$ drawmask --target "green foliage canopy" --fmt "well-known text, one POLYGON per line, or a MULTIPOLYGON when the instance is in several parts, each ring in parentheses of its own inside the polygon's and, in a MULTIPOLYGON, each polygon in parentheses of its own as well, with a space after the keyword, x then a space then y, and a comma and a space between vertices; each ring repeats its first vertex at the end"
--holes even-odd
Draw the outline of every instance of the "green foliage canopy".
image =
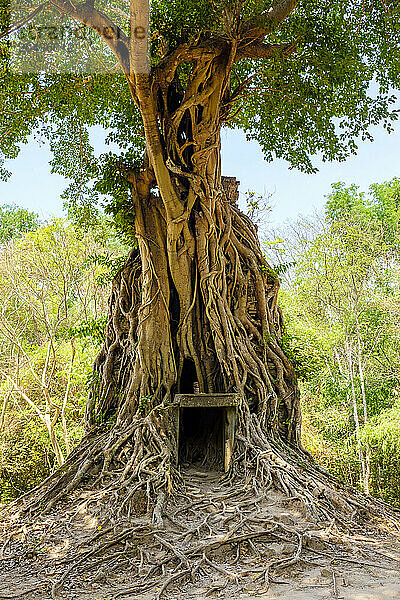
POLYGON ((283 287, 279 302, 284 310, 287 330, 284 340, 286 354, 290 356, 301 381, 303 403, 304 443, 322 463, 338 476, 353 485, 358 483, 362 470, 359 455, 367 456, 370 465, 369 482, 372 493, 397 504, 400 475, 398 452, 400 442, 399 397, 400 381, 398 369, 399 359, 400 256, 399 251, 400 231, 399 178, 384 183, 371 185, 369 193, 361 192, 357 186, 346 187, 343 183, 334 184, 327 200, 324 217, 311 227, 310 223, 294 225, 293 250, 296 260, 290 284, 283 287))
MULTIPOLYGON (((370 127, 380 123, 389 131, 398 115, 393 90, 400 88, 400 4, 395 0, 369 0, 365 2, 318 0, 302 0, 279 27, 270 27, 265 41, 274 44, 292 44, 294 51, 276 54, 267 60, 245 58, 236 62, 231 73, 231 89, 235 116, 228 126, 242 128, 250 138, 259 142, 267 160, 279 157, 288 161, 289 166, 313 172, 312 157, 318 153, 324 160, 343 159, 356 150, 356 137, 371 138, 370 127)), ((127 186, 120 169, 121 162, 133 166, 143 159, 144 143, 140 114, 131 96, 124 77, 118 70, 90 75, 80 73, 78 64, 75 73, 36 73, 18 75, 10 70, 6 36, 1 40, 1 87, 0 148, 3 159, 14 158, 31 134, 49 141, 53 153, 52 170, 72 180, 64 198, 73 206, 89 207, 93 201, 105 197, 112 198, 112 211, 123 216, 127 186), (93 126, 102 126, 111 152, 96 157, 91 142, 90 131, 93 126)), ((180 43, 221 43, 245 45, 246 36, 266 22, 271 0, 253 0, 246 2, 195 0, 154 0, 151 4, 151 59, 153 71, 180 43)), ((108 15, 129 34, 127 17, 128 5, 124 0, 114 0, 106 3, 96 0, 96 8, 108 15)), ((9 22, 8 0, 3 0, 0 27, 5 31, 9 22)), ((190 67, 184 63, 179 70, 180 84, 185 85, 190 67)), ((110 52, 102 40, 97 39, 96 52, 110 52)), ((59 15, 58 19, 71 20, 68 15, 59 15)), ((51 3, 48 10, 56 11, 51 3)), ((8 176, 3 167, 2 177, 8 176)))
POLYGON ((85 232, 63 219, 58 219, 41 225, 32 232, 22 233, 0 246, 0 501, 7 500, 29 489, 50 473, 57 463, 58 450, 65 456, 83 435, 82 419, 93 363, 103 341, 109 294, 108 283, 124 249, 119 245, 107 223, 98 223, 97 228, 85 232))
POLYGON ((28 210, 12 205, 5 204, 0 206, 0 243, 3 243, 30 231, 33 231, 39 227, 40 223, 39 218, 37 214, 28 210))

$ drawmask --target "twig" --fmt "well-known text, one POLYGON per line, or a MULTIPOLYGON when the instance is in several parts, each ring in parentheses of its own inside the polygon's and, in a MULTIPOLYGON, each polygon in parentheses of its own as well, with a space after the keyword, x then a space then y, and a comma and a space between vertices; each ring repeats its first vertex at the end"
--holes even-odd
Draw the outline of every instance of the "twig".
POLYGON ((337 584, 335 571, 332 568, 332 576, 333 590, 333 594, 334 598, 338 598, 337 584))
POLYGON ((177 580, 191 573, 191 569, 186 569, 170 576, 165 582, 162 586, 160 590, 158 592, 155 597, 155 600, 159 600, 164 592, 165 592, 167 588, 172 582, 177 580))

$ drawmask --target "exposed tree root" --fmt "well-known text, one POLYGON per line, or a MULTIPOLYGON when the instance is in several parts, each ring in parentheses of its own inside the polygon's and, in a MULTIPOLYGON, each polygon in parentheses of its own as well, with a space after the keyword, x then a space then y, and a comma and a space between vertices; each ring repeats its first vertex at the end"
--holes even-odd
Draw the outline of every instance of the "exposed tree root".
MULTIPOLYGON (((151 418, 166 418, 160 414, 138 419, 124 430, 103 432, 93 439, 87 440, 71 455, 65 472, 57 480, 53 477, 3 512, 8 518, 9 535, 4 534, 1 563, 4 568, 13 563, 25 569, 40 557, 43 572, 50 571, 52 598, 64 598, 67 590, 82 584, 83 575, 89 573, 92 579, 105 577, 115 583, 114 598, 134 597, 165 598, 177 587, 192 586, 201 581, 208 590, 223 583, 227 591, 267 590, 271 583, 283 582, 310 564, 352 564, 375 566, 376 555, 370 536, 380 539, 391 536, 393 546, 399 535, 398 513, 383 503, 338 485, 305 454, 272 444, 265 436, 255 415, 245 415, 246 431, 238 431, 234 468, 227 475, 195 471, 173 472, 168 452, 169 444, 164 444, 151 418), (143 452, 139 454, 134 439, 140 434, 143 440, 143 452), (120 573, 126 573, 130 584, 123 584, 120 573), (51 546, 60 547, 50 556, 51 546), (168 485, 174 493, 167 494, 168 485)), ((400 569, 400 554, 396 559, 393 555, 380 555, 380 568, 400 569)), ((42 578, 42 593, 48 588, 42 578)))
MULTIPOLYGON (((152 509, 155 524, 162 525, 162 510, 167 496, 178 493, 182 482, 177 464, 177 452, 172 423, 172 409, 167 406, 160 406, 144 417, 136 416, 127 427, 115 426, 109 430, 91 434, 72 452, 65 465, 36 488, 14 503, 14 507, 25 514, 33 515, 43 512, 48 512, 59 502, 75 491, 84 488, 91 490, 90 503, 102 497, 117 518, 134 516, 139 497, 146 503, 146 509, 152 509)), ((252 481, 253 488, 263 495, 271 489, 278 490, 293 503, 303 505, 309 514, 322 519, 333 519, 344 528, 351 526, 358 520, 363 521, 370 515, 376 516, 381 512, 384 517, 395 518, 397 512, 381 502, 341 486, 304 451, 270 440, 262 428, 259 418, 251 413, 246 402, 239 404, 235 450, 230 471, 226 476, 227 482, 252 481)))
MULTIPOLYGON (((89 535, 87 527, 84 540, 79 540, 77 529, 83 530, 88 507, 85 500, 75 512, 69 502, 68 511, 61 516, 56 512, 50 520, 37 520, 34 527, 27 525, 27 532, 23 542, 14 537, 8 550, 18 557, 19 565, 26 567, 32 557, 27 550, 36 544, 36 553, 43 552, 42 569, 51 571, 51 598, 67 597, 67 591, 81 588, 83 575, 99 581, 106 579, 113 582, 113 598, 136 597, 166 598, 178 585, 180 593, 201 581, 203 587, 210 592, 216 584, 225 586, 230 593, 253 590, 259 592, 266 591, 271 583, 284 583, 311 563, 321 567, 334 561, 337 569, 349 562, 359 565, 376 567, 374 549, 369 549, 365 541, 357 542, 351 537, 339 534, 333 522, 314 522, 301 505, 284 513, 285 500, 283 495, 271 491, 262 493, 254 479, 244 486, 242 482, 233 485, 217 481, 217 476, 209 475, 207 479, 188 473, 183 497, 168 504, 164 511, 165 527, 159 528, 152 523, 150 516, 125 521, 106 518, 103 509, 90 529, 96 533, 89 535), (56 541, 68 537, 72 544, 58 559, 45 556, 44 546, 50 543, 51 531, 56 541), (129 575, 129 584, 123 584, 120 573, 129 575)), ((400 558, 395 561, 390 557, 380 562, 380 568, 400 571, 400 558)), ((48 589, 43 581, 42 593, 48 589)), ((364 531, 358 522, 357 531, 364 531)))

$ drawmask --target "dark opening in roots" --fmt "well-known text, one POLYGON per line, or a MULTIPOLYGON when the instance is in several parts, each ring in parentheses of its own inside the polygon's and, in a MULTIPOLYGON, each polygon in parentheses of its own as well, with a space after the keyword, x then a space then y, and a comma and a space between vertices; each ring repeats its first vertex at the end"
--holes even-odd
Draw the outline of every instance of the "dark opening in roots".
POLYGON ((185 359, 183 364, 179 387, 181 392, 179 393, 188 394, 194 393, 194 383, 198 381, 198 375, 197 377, 194 361, 189 359, 185 359))
POLYGON ((183 408, 180 421, 179 448, 179 461, 181 465, 190 464, 196 464, 199 466, 204 466, 210 469, 223 470, 224 461, 223 442, 224 408, 183 408))

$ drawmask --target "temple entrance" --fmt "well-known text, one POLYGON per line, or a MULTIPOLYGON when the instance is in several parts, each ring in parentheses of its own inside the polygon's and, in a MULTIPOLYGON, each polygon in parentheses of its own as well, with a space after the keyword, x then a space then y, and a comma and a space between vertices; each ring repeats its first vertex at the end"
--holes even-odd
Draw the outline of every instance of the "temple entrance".
POLYGON ((173 404, 173 414, 175 422, 176 436, 176 457, 177 463, 183 466, 187 466, 191 464, 211 470, 229 470, 234 444, 236 413, 236 407, 238 403, 238 394, 200 394, 179 394, 175 396, 173 404))
POLYGON ((179 447, 179 464, 185 465, 189 463, 214 470, 223 470, 224 466, 224 432, 225 410, 222 408, 188 408, 181 408, 180 428, 179 435, 180 442, 179 447))

